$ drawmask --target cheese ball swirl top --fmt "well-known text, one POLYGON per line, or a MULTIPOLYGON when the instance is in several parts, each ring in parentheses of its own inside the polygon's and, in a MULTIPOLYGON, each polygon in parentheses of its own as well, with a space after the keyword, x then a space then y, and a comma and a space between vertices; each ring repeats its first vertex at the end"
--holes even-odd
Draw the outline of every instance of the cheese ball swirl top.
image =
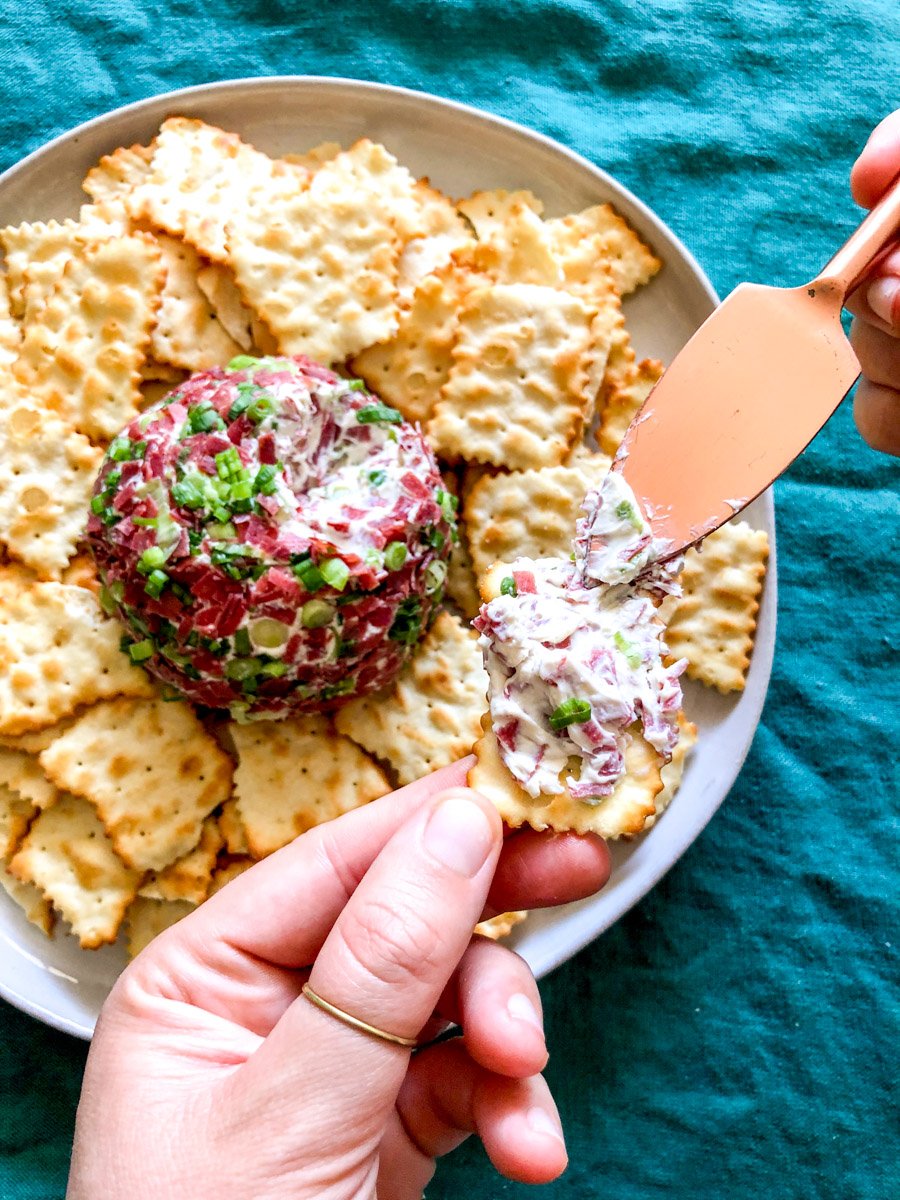
POLYGON ((87 534, 101 576, 103 605, 126 625, 122 649, 181 695, 202 706, 228 709, 238 719, 329 709, 393 680, 440 606, 455 525, 455 499, 443 486, 437 463, 420 431, 355 380, 347 380, 304 357, 238 358, 227 366, 196 374, 138 417, 110 444, 95 486, 87 534))

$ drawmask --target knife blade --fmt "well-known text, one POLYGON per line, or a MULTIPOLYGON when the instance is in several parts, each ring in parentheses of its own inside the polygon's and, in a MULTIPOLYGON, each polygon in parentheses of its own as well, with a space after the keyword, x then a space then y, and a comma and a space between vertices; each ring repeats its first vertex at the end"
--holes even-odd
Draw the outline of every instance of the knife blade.
POLYGON ((662 376, 627 430, 612 469, 620 471, 641 505, 654 535, 671 543, 664 557, 674 556, 727 521, 763 492, 795 459, 830 418, 859 375, 860 365, 840 323, 843 303, 885 253, 900 228, 900 174, 881 200, 817 277, 804 287, 780 288, 741 283, 694 334, 662 376))

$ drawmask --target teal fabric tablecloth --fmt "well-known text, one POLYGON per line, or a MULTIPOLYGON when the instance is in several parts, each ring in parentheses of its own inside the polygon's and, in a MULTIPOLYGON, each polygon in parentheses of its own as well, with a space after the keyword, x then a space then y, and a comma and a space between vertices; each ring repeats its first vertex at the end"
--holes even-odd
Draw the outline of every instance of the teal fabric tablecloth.
MULTIPOLYGON (((896 819, 898 764, 898 467, 860 444, 847 404, 777 487, 781 609, 774 675, 760 730, 740 779, 721 812, 688 854, 639 907, 543 986, 552 1054, 549 1072, 568 1132, 572 1167, 546 1194, 556 1197, 879 1200, 900 1197, 896 1111, 891 1109, 899 1043, 896 819)), ((317 5, 283 0, 3 0, 0 10, 0 168, 85 118, 152 93, 224 77, 290 73, 346 75, 430 90, 521 121, 562 141, 618 176, 679 232, 723 293, 744 278, 787 285, 809 277, 858 220, 846 186, 849 166, 876 120, 900 103, 900 11, 895 0, 404 0, 357 0, 317 5)), ((4 1006, 0 1012, 0 1195, 6 1200, 61 1197, 85 1048, 4 1006)), ((499 1181, 472 1144, 442 1166, 428 1197, 518 1197, 529 1189, 499 1181)))

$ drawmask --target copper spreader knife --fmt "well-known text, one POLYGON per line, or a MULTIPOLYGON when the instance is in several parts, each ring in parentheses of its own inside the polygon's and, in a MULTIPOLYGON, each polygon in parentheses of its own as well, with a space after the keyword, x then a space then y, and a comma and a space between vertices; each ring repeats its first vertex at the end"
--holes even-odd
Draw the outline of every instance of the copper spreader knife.
POLYGON ((841 312, 848 295, 865 278, 900 229, 900 176, 817 278, 802 287, 786 289, 741 283, 700 327, 664 373, 628 429, 612 469, 622 473, 645 512, 655 536, 671 541, 668 558, 717 528, 765 490, 803 450, 831 416, 860 373, 859 363, 841 325, 841 312))

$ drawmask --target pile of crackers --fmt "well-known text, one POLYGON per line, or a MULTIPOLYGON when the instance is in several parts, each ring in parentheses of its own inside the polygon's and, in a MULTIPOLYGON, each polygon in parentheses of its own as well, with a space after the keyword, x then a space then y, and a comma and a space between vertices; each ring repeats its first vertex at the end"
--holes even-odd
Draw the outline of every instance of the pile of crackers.
MULTIPOLYGON (((33 922, 49 933, 58 918, 87 949, 114 941, 124 924, 131 954, 247 868, 303 832, 463 756, 478 742, 481 767, 491 758, 491 740, 482 736, 487 679, 470 626, 490 565, 520 556, 567 555, 582 496, 602 478, 628 424, 662 371, 660 362, 635 359, 621 299, 650 280, 662 264, 607 204, 549 219, 533 193, 495 190, 453 200, 410 174, 386 148, 366 139, 272 159, 228 131, 173 116, 150 144, 117 149, 89 171, 82 185, 89 199, 76 219, 28 223, 0 230, 0 734, 0 882, 33 922), (245 354, 304 354, 356 376, 423 428, 461 502, 461 535, 448 578, 448 603, 397 680, 379 695, 355 700, 336 713, 241 725, 163 699, 153 679, 119 650, 120 627, 100 609, 96 573, 82 541, 91 489, 105 446, 131 418, 189 375, 245 354)), ((767 552, 765 534, 732 522, 686 558, 683 598, 665 614, 672 658, 687 657, 689 676, 726 693, 744 688, 767 552)), ((674 794, 695 731, 685 717, 677 759, 666 767, 636 738, 620 789, 597 806, 563 799, 503 809, 510 823, 593 830, 609 837, 632 836, 649 827, 674 794)), ((523 914, 504 914, 484 932, 506 933, 523 914)))

